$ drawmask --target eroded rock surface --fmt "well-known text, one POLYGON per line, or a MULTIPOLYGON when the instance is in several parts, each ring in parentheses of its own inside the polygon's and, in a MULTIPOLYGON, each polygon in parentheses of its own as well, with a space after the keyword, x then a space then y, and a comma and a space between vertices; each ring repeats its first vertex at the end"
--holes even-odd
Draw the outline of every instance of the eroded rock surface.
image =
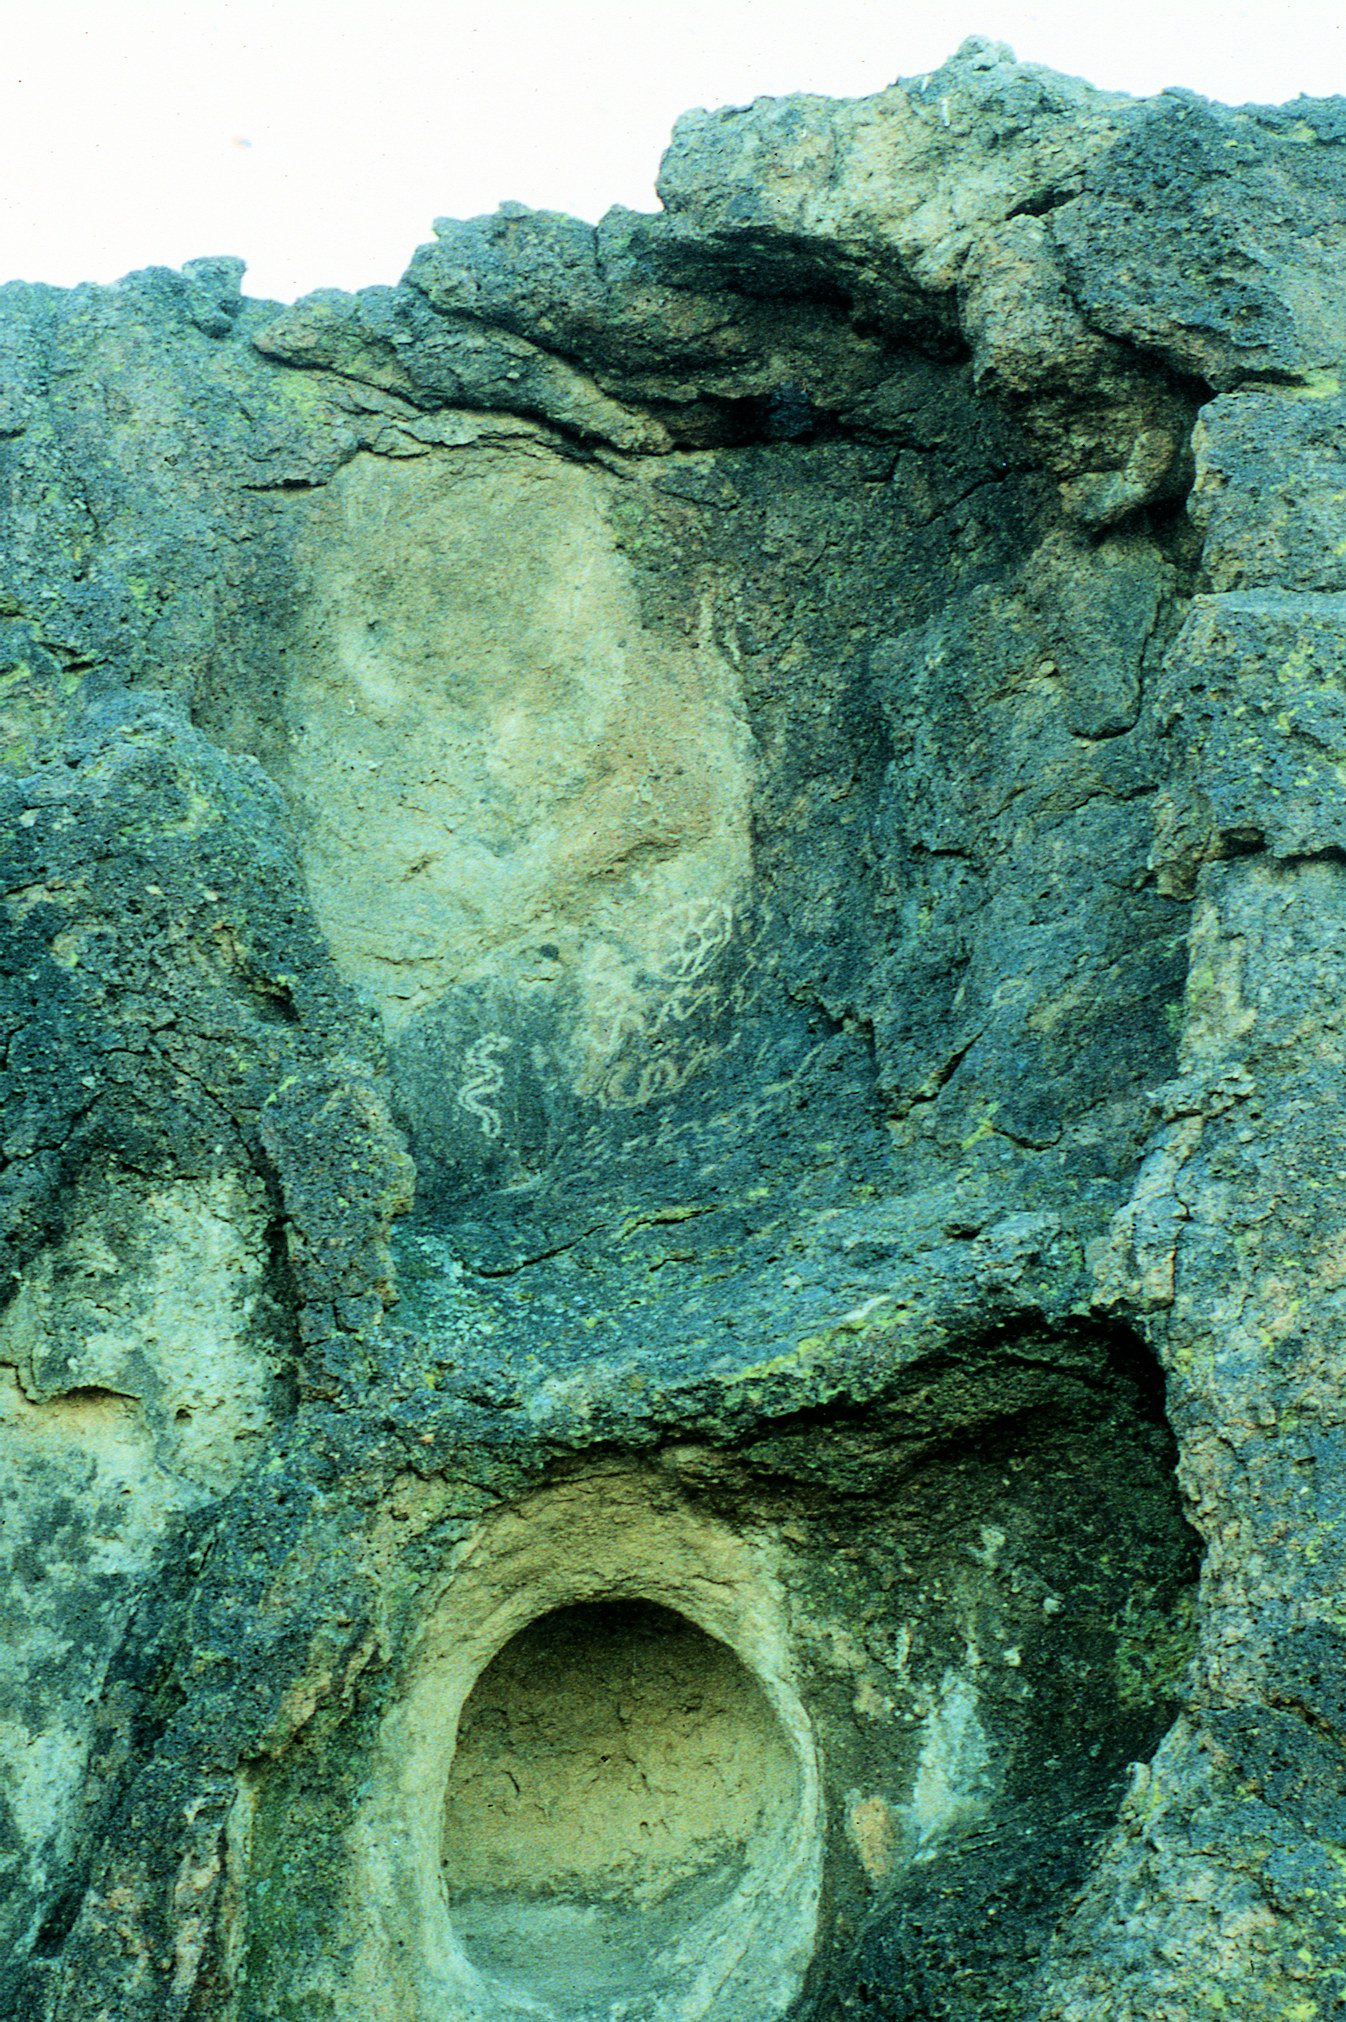
POLYGON ((0 1675, 0 2009, 27 2022, 487 2022, 525 2014, 581 2022, 1099 2022, 1332 2017, 1346 1997, 1341 1287, 1346 720, 1342 711, 1346 112, 1338 100, 1229 111, 1180 92, 1133 103, 971 42, 939 72, 851 104, 799 97, 684 118, 663 165, 660 214, 440 221, 397 288, 259 304, 226 258, 94 289, 0 289, 0 696, 5 1018, 0 1349, 6 1631, 0 1675))

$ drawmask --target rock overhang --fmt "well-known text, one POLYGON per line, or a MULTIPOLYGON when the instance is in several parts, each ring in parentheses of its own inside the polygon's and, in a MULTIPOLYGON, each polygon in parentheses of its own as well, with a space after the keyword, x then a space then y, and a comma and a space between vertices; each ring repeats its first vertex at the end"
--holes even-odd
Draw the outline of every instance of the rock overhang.
MULTIPOLYGON (((455 1554, 533 1498, 642 1496, 778 1554, 780 1642, 828 1790, 817 1945, 792 1937, 807 2004, 997 2000, 1032 1952, 1038 2012, 1139 1987, 1149 2008, 1213 1974, 1264 2014, 1329 1970, 1315 1878, 1333 1768, 1293 1724, 1326 1697, 1334 1619, 1332 1163, 1340 902, 1334 665, 1340 509, 1331 442, 1340 346, 1341 109, 1119 101, 973 44, 940 72, 852 105, 790 99, 681 122, 662 176, 664 215, 587 225, 518 211, 439 229, 400 287, 274 309, 240 301, 236 262, 135 278, 116 291, 13 291, 6 572, 15 1072, 16 1451, 44 1482, 79 1475, 79 1438, 140 1473, 76 1694, 103 1692, 101 1726, 50 1700, 47 1768, 23 1785, 22 1996, 147 2015, 355 1998, 339 1964, 381 1881, 341 1926, 360 1768, 395 1726, 455 1554), (266 1459, 195 1479, 175 1398, 229 1423, 225 1362, 266 1459), (1275 1809, 1306 1789, 1275 1887, 1247 1916, 1250 1778, 1275 1809), (172 1909, 129 1978, 102 1906, 141 1900, 146 1860, 173 1867, 172 1909), (1208 1549, 1190 1671, 1192 1557, 1144 1338, 1164 1368, 1185 1496, 1208 1549), (33 1313, 103 1314, 60 1395, 33 1313), (174 1306, 137 1263, 145 1213, 184 1234, 174 1306), (510 871, 511 832, 552 795, 561 850, 510 871), (1219 1948, 1171 1903, 1192 1862, 1228 1916, 1219 1948), (379 848, 378 771, 391 762, 418 834, 379 848), (430 836, 444 902, 406 910, 430 836), (62 1223, 90 1201, 103 1283, 62 1223), (215 1299, 221 1324, 199 1340, 172 1315, 215 1299)), ((726 1649, 742 1639, 639 1560, 524 1597, 510 1641, 570 1607, 666 1607, 726 1649)), ((416 1884, 438 1905, 446 1726, 416 1884)), ((88 1606, 71 1530, 62 1605, 88 1606)), ((488 1710, 522 1732, 518 1686, 488 1710)))

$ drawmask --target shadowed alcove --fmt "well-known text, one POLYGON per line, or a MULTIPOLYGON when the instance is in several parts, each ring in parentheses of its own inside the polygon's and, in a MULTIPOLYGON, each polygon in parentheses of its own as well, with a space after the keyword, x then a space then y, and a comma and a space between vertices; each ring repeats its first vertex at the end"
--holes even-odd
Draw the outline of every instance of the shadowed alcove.
POLYGON ((810 1718, 799 1698, 795 1649, 774 1539, 749 1527, 731 1528, 696 1505, 670 1474, 613 1463, 561 1479, 492 1512, 459 1543, 400 1690, 388 1706, 355 1838, 352 1891, 368 1930, 356 1984, 371 2013, 494 2022, 525 2016, 567 2022, 679 2022, 783 2015, 797 1996, 816 1944, 823 1847, 820 1772, 810 1718))
POLYGON ((582 1602, 554 1610, 521 1630, 483 1671, 464 1707, 445 1803, 443 1855, 451 1920, 476 1970, 569 2014, 605 2013, 641 1993, 653 1958, 715 1917, 740 1885, 752 1854, 786 1821, 795 1798, 796 1764, 761 1688, 730 1649, 669 1608, 639 1599, 582 1602))

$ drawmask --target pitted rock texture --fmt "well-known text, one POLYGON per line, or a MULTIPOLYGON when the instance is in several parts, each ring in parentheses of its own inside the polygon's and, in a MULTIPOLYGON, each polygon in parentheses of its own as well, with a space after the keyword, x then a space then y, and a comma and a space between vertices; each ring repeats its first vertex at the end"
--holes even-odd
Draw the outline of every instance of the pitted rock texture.
POLYGON ((1230 111, 1181 92, 1130 102, 970 42, 939 71, 850 104, 798 97, 685 117, 663 163, 660 214, 441 220, 397 287, 260 304, 224 257, 98 289, 0 288, 0 993, 4 1660, 0 1667, 0 2011, 26 2022, 482 2022, 522 2014, 622 2022, 1327 2022, 1346 2002, 1342 1225, 1346 762, 1342 693, 1346 108, 1336 99, 1230 111))

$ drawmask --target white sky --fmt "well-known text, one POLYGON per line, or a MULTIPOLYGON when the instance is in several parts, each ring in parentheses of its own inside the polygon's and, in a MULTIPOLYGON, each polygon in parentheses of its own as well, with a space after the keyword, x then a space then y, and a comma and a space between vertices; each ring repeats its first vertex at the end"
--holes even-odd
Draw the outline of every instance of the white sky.
POLYGON ((0 0, 0 279, 109 281, 134 268, 223 253, 247 258, 246 292, 285 300, 318 286, 354 287, 397 279, 437 215, 473 216, 509 199, 595 219, 613 202, 654 210, 653 176, 677 112, 799 90, 854 97, 936 67, 971 33, 1009 42, 1019 56, 1139 96, 1177 84, 1230 103, 1346 93, 1346 0, 914 0, 405 0, 31 0, 0 0))

